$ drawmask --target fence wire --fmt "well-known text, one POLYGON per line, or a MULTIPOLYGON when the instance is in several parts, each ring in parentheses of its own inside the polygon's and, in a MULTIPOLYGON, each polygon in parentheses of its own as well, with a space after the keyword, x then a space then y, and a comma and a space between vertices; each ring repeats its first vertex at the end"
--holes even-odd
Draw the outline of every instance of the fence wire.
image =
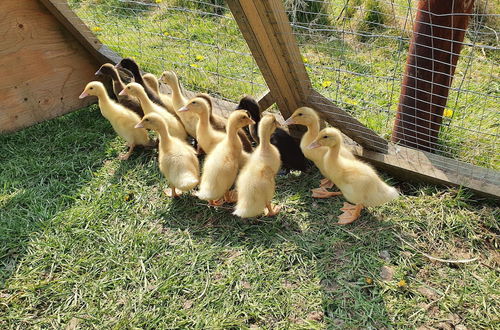
MULTIPOLYGON (((417 1, 407 0, 284 0, 291 26, 300 48, 303 60, 314 88, 337 104, 365 125, 387 139, 391 137, 405 71, 406 58, 417 11, 417 1)), ((236 101, 245 94, 259 95, 267 89, 263 78, 225 2, 220 0, 69 0, 71 8, 98 37, 102 42, 120 55, 135 58, 144 70, 158 75, 165 70, 175 70, 186 88, 206 92, 224 100, 236 101)), ((488 169, 475 174, 483 180, 497 178, 500 165, 497 143, 499 134, 500 68, 500 3, 489 0, 476 0, 462 47, 454 75, 448 74, 453 80, 436 142, 430 143, 432 151, 455 161, 456 172, 463 173, 466 162, 488 169)), ((431 104, 441 95, 432 95, 430 101, 414 100, 431 104)), ((453 54, 452 49, 443 51, 453 54)))
POLYGON ((70 7, 97 36, 101 42, 123 57, 132 57, 137 61, 143 70, 159 76, 164 70, 172 70, 176 72, 181 82, 186 89, 199 92, 206 92, 220 99, 236 102, 246 94, 259 95, 267 90, 264 80, 230 12, 222 1, 158 0, 137 1, 127 0, 69 0, 70 7))
MULTIPOLYGON (((314 87, 364 124, 389 140, 392 133, 405 72, 405 65, 417 10, 417 2, 406 0, 333 0, 329 1, 309 0, 284 0, 295 36, 299 43, 303 58, 314 87)), ((456 55, 452 49, 440 51, 446 54, 459 56, 454 75, 444 72, 443 76, 453 78, 440 129, 434 129, 438 134, 438 141, 429 143, 432 151, 443 156, 490 169, 491 178, 500 167, 497 144, 499 132, 500 70, 499 60, 500 6, 496 1, 477 1, 470 17, 468 30, 453 28, 454 32, 465 31, 461 52, 456 55)), ((430 93, 431 100, 413 100, 431 105, 443 96, 430 93)), ((417 76, 416 80, 420 84, 430 83, 417 76)), ((432 121, 420 120, 425 126, 432 121)), ((431 22, 431 28, 442 27, 431 22)), ((412 115, 405 118, 414 123, 412 115)), ((435 82, 434 86, 447 87, 435 82)), ((447 40, 438 36, 435 40, 447 40)), ((446 62, 434 61, 439 64, 446 62)))

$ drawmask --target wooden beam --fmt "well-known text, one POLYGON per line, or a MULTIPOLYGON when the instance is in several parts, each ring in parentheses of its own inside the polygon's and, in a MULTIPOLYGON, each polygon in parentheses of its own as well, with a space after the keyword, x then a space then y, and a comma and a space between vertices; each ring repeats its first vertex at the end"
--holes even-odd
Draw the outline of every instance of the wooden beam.
POLYGON ((288 117, 297 108, 304 105, 311 86, 305 67, 301 60, 301 56, 293 36, 282 2, 278 0, 259 0, 253 1, 229 0, 227 2, 250 49, 261 71, 273 97, 283 116, 288 117))
MULTIPOLYGON (((383 152, 387 149, 387 142, 345 112, 341 110, 331 102, 312 89, 311 83, 301 56, 300 51, 281 0, 257 0, 253 1, 229 0, 227 2, 253 55, 270 90, 269 96, 277 105, 283 117, 287 118, 299 107, 308 105, 314 108, 321 108, 331 123, 339 128, 347 135, 366 148, 383 152)), ((271 105, 264 99, 261 105, 263 109, 271 105)), ((300 130, 295 129, 291 131, 293 135, 300 135, 300 130)))
POLYGON ((410 181, 419 182, 424 181, 435 184, 440 184, 448 186, 461 186, 466 187, 478 194, 499 199, 500 197, 500 173, 492 169, 487 169, 427 152, 413 149, 398 145, 390 144, 388 153, 384 154, 364 149, 358 146, 351 146, 351 149, 356 156, 372 164, 376 167, 389 173, 394 176, 410 181))
POLYGON ((266 110, 274 104, 275 104, 275 101, 270 91, 268 90, 261 95, 257 97, 257 101, 259 105, 261 113, 262 112, 266 110))
POLYGON ((313 91, 308 100, 308 105, 322 114, 324 119, 332 125, 340 130, 346 135, 367 149, 384 153, 387 152, 388 146, 388 142, 379 136, 345 111, 336 106, 333 102, 316 91, 313 91))

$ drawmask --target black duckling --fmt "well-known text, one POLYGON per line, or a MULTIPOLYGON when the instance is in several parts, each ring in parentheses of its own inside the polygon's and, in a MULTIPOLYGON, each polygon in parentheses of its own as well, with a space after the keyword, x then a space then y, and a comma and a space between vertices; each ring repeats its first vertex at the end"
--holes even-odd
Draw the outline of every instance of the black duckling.
MULTIPOLYGON (((288 171, 295 170, 306 171, 308 167, 308 162, 301 150, 299 144, 284 130, 280 128, 277 128, 271 136, 271 143, 278 148, 281 158, 283 168, 288 171)), ((256 100, 249 96, 245 96, 240 101, 236 109, 243 109, 248 111, 255 123, 250 129, 250 133, 255 142, 259 143, 258 127, 261 117, 261 113, 260 108, 256 100)))
POLYGON ((119 95, 121 91, 125 88, 125 84, 121 78, 117 68, 113 64, 107 63, 103 64, 95 74, 98 76, 105 76, 111 78, 113 85, 113 91, 119 103, 122 105, 138 114, 141 118, 145 115, 140 104, 137 98, 127 95, 119 95))
POLYGON ((139 66, 133 59, 129 58, 123 58, 116 66, 116 68, 124 68, 132 72, 135 82, 143 86, 146 93, 150 100, 166 109, 168 109, 167 105, 163 101, 160 97, 144 80, 141 74, 139 66))

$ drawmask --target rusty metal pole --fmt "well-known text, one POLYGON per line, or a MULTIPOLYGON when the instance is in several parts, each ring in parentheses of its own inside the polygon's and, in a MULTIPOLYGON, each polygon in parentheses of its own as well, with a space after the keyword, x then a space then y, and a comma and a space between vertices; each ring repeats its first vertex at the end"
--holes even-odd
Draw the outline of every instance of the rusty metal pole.
POLYGON ((408 54, 406 68, 401 90, 399 105, 392 136, 392 141, 402 145, 426 151, 435 151, 437 140, 450 88, 464 38, 465 32, 468 26, 470 14, 473 8, 474 0, 419 0, 412 38, 408 54))

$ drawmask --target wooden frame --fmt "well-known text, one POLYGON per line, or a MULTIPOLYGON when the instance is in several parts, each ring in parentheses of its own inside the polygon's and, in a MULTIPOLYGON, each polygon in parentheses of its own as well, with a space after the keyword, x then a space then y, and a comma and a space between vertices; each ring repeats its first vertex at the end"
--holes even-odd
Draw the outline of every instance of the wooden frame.
MULTIPOLYGON (((342 132, 361 145, 351 148, 357 156, 394 175, 401 176, 406 180, 422 180, 441 184, 467 187, 478 193, 500 198, 500 177, 497 171, 486 169, 429 153, 400 146, 389 143, 313 89, 304 65, 281 0, 256 0, 252 1, 234 0, 226 0, 260 68, 270 90, 259 98, 259 103, 264 110, 276 103, 284 117, 288 117, 298 106, 309 106, 318 110, 326 121, 342 130, 342 132)), ((77 16, 71 10, 67 4, 58 0, 6 0, 1 6, 10 5, 20 2, 28 3, 33 10, 43 12, 47 16, 45 9, 39 8, 39 1, 52 13, 50 25, 54 28, 56 19, 69 34, 63 31, 56 36, 59 43, 68 43, 71 48, 77 50, 72 59, 77 61, 80 82, 95 79, 93 74, 97 65, 107 62, 117 63, 121 58, 100 42, 77 16)), ((59 111, 54 111, 33 120, 28 118, 23 125, 11 126, 12 130, 86 106, 77 97, 83 86, 73 84, 67 94, 71 96, 72 103, 61 102, 58 106, 59 111)), ((235 104, 215 99, 216 107, 220 109, 234 108, 235 104)), ((56 75, 54 85, 64 88, 68 81, 56 75)), ((5 130, 5 123, 0 113, 0 129, 5 130)), ((36 88, 23 86, 27 91, 37 93, 36 88)), ((3 88, 0 84, 0 97, 3 88)), ((66 101, 66 94, 61 101, 66 101)))

